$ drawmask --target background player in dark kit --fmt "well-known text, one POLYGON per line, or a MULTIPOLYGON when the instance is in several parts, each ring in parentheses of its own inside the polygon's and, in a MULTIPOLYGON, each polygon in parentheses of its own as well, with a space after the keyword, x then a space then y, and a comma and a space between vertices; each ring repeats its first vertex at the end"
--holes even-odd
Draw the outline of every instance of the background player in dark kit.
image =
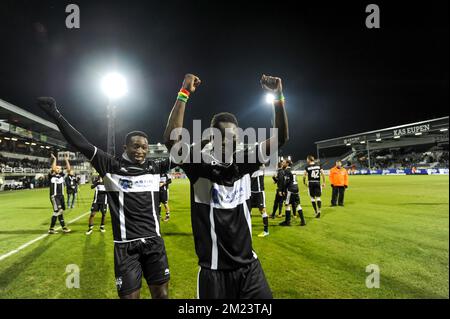
POLYGON ((74 171, 71 169, 65 179, 66 186, 67 200, 67 207, 70 208, 74 208, 76 198, 77 198, 78 193, 79 177, 76 176, 74 171))
POLYGON ((169 201, 169 185, 170 185, 172 181, 170 177, 167 173, 163 173, 162 175, 161 173, 160 184, 160 203, 164 206, 165 210, 165 216, 164 220, 165 222, 169 221, 170 217, 170 209, 168 201, 169 201))
POLYGON ((307 164, 304 175, 303 179, 303 183, 308 187, 309 193, 311 199, 312 205, 315 211, 315 217, 320 219, 321 213, 321 200, 322 188, 325 187, 325 175, 323 170, 320 164, 316 163, 314 156, 310 155, 307 158, 307 164), (308 180, 308 185, 306 182, 306 177, 308 180), (322 185, 321 182, 321 177, 322 179, 322 185))
POLYGON ((232 113, 220 113, 213 116, 210 126, 220 131, 222 137, 220 146, 214 138, 208 145, 222 149, 221 159, 216 159, 209 148, 200 141, 194 141, 195 144, 190 146, 177 141, 179 132, 173 130, 183 128, 184 114, 187 100, 201 83, 199 78, 191 74, 186 74, 176 102, 170 114, 164 137, 166 145, 170 151, 174 145, 178 146, 170 154, 179 153, 179 146, 188 151, 186 157, 179 164, 189 178, 191 186, 191 219, 195 245, 200 267, 198 278, 198 297, 219 299, 224 298, 242 299, 249 298, 272 298, 272 294, 257 256, 252 248, 250 205, 251 190, 250 183, 250 175, 259 169, 262 162, 250 163, 251 152, 260 152, 264 154, 271 154, 270 143, 273 138, 281 147, 288 139, 288 126, 282 93, 281 79, 263 75, 261 82, 263 88, 276 94, 274 105, 275 113, 275 125, 279 133, 259 145, 236 152, 238 121, 232 113), (201 163, 194 163, 192 159, 195 145, 202 149, 201 163), (234 151, 231 158, 225 158, 225 150, 232 147, 234 151), (235 159, 244 154, 244 163, 238 163, 235 159), (235 133, 230 137, 225 131, 235 133), (170 138, 174 132, 177 136, 170 138))
POLYGON ((101 212, 102 216, 101 219, 100 230, 103 234, 105 231, 105 221, 107 210, 107 195, 103 180, 99 175, 94 180, 91 186, 91 190, 95 188, 94 198, 91 207, 91 211, 89 219, 88 232, 87 230, 86 235, 90 235, 93 231, 94 225, 94 218, 97 212, 101 212))
POLYGON ((121 156, 115 158, 99 149, 90 143, 74 128, 67 121, 60 113, 53 98, 43 97, 38 99, 38 104, 55 122, 66 140, 74 147, 89 159, 94 167, 103 179, 107 193, 111 217, 114 240, 114 262, 118 294, 121 298, 134 299, 139 298, 143 275, 146 280, 153 298, 168 298, 168 283, 170 276, 164 242, 160 234, 158 210, 159 204, 159 186, 160 174, 168 170, 168 161, 156 163, 146 159, 148 152, 148 138, 145 133, 137 131, 129 132, 125 139, 124 152, 121 156))
MULTIPOLYGON (((63 172, 62 167, 57 165, 57 159, 52 153, 51 156, 52 157, 51 172, 49 173, 50 191, 50 199, 53 209, 53 214, 51 220, 50 227, 48 233, 53 234, 58 233, 54 228, 57 218, 59 221, 61 226, 64 233, 69 233, 71 230, 66 227, 63 214, 65 210, 64 187, 65 181, 65 177, 63 172)), ((69 171, 71 170, 70 164, 67 155, 64 159, 66 166, 66 170, 69 171)))
POLYGON ((277 185, 275 197, 273 207, 273 211, 271 217, 273 220, 275 217, 277 209, 279 211, 278 216, 278 217, 282 217, 282 211, 284 199, 283 189, 284 181, 284 163, 285 162, 281 161, 278 164, 278 168, 276 172, 276 175, 272 177, 274 181, 277 185))
POLYGON ((292 162, 291 160, 285 160, 284 179, 284 191, 286 194, 285 204, 286 206, 286 215, 285 220, 279 226, 291 226, 291 211, 295 215, 297 211, 300 218, 300 226, 305 226, 306 224, 300 203, 299 186, 298 188, 297 176, 295 172, 293 172, 291 168, 292 162))
POLYGON ((266 210, 265 192, 264 187, 264 164, 259 171, 254 172, 251 176, 251 208, 258 208, 261 214, 263 221, 264 228, 262 232, 257 237, 265 237, 269 235, 268 224, 268 216, 266 210))

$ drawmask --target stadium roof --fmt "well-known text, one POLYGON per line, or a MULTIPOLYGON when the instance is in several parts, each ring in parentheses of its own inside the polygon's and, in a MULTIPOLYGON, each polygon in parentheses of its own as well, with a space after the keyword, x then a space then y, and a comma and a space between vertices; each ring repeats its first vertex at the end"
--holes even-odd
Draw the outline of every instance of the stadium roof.
POLYGON ((335 147, 363 145, 370 143, 372 149, 378 148, 397 147, 412 145, 429 144, 449 141, 448 134, 449 116, 440 118, 408 124, 372 131, 335 138, 315 142, 318 150, 328 148, 335 147))
POLYGON ((57 126, 54 124, 42 118, 20 108, 12 104, 0 99, 0 127, 3 131, 7 131, 12 134, 32 139, 37 139, 44 142, 61 146, 65 146, 66 144, 64 139, 57 126))

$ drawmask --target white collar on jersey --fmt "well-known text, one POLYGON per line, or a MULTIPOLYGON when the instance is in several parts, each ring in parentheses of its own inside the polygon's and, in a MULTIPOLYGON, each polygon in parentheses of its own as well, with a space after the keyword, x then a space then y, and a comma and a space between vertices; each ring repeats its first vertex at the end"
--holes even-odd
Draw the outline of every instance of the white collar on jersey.
MULTIPOLYGON (((122 154, 122 158, 126 160, 131 163, 134 163, 134 161, 130 159, 126 152, 125 152, 122 154)), ((138 164, 144 164, 146 161, 146 159, 145 159, 140 163, 138 164)))

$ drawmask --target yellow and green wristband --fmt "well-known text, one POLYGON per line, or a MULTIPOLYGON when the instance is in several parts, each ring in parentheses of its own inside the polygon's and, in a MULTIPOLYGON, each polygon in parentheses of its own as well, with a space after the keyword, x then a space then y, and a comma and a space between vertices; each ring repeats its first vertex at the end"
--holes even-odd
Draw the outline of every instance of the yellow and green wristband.
POLYGON ((285 98, 282 92, 278 93, 277 94, 275 97, 274 101, 277 102, 281 101, 284 102, 285 98))

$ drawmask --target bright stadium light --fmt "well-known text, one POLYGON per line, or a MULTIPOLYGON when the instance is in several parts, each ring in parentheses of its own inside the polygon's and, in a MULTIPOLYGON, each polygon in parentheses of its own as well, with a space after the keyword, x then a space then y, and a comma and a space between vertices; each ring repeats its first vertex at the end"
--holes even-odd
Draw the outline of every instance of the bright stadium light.
POLYGON ((273 103, 275 99, 275 96, 273 94, 269 93, 267 93, 265 97, 266 103, 270 104, 274 104, 273 103))
POLYGON ((419 136, 422 135, 422 132, 419 132, 415 133, 415 136, 419 136))
POLYGON ((398 135, 393 137, 395 138, 393 139, 399 139, 401 137, 398 135))
POLYGON ((107 97, 112 100, 119 98, 125 95, 128 91, 127 83, 125 78, 121 74, 117 73, 108 73, 102 80, 101 84, 102 90, 107 97))
POLYGON ((366 142, 365 141, 361 141, 360 144, 365 144, 366 142))
POLYGON ((346 146, 351 146, 352 144, 351 143, 347 143, 346 146))
POLYGON ((444 132, 448 131, 448 128, 444 128, 440 130, 440 132, 444 132))
POLYGON ((126 80, 121 74, 114 72, 108 74, 102 79, 101 83, 101 87, 103 92, 108 98, 109 102, 107 108, 108 127, 107 134, 107 151, 110 155, 115 156, 115 131, 116 107, 113 103, 118 99, 124 96, 128 92, 128 88, 126 80))
POLYGON ((381 138, 377 138, 376 141, 379 142, 383 140, 381 138))

